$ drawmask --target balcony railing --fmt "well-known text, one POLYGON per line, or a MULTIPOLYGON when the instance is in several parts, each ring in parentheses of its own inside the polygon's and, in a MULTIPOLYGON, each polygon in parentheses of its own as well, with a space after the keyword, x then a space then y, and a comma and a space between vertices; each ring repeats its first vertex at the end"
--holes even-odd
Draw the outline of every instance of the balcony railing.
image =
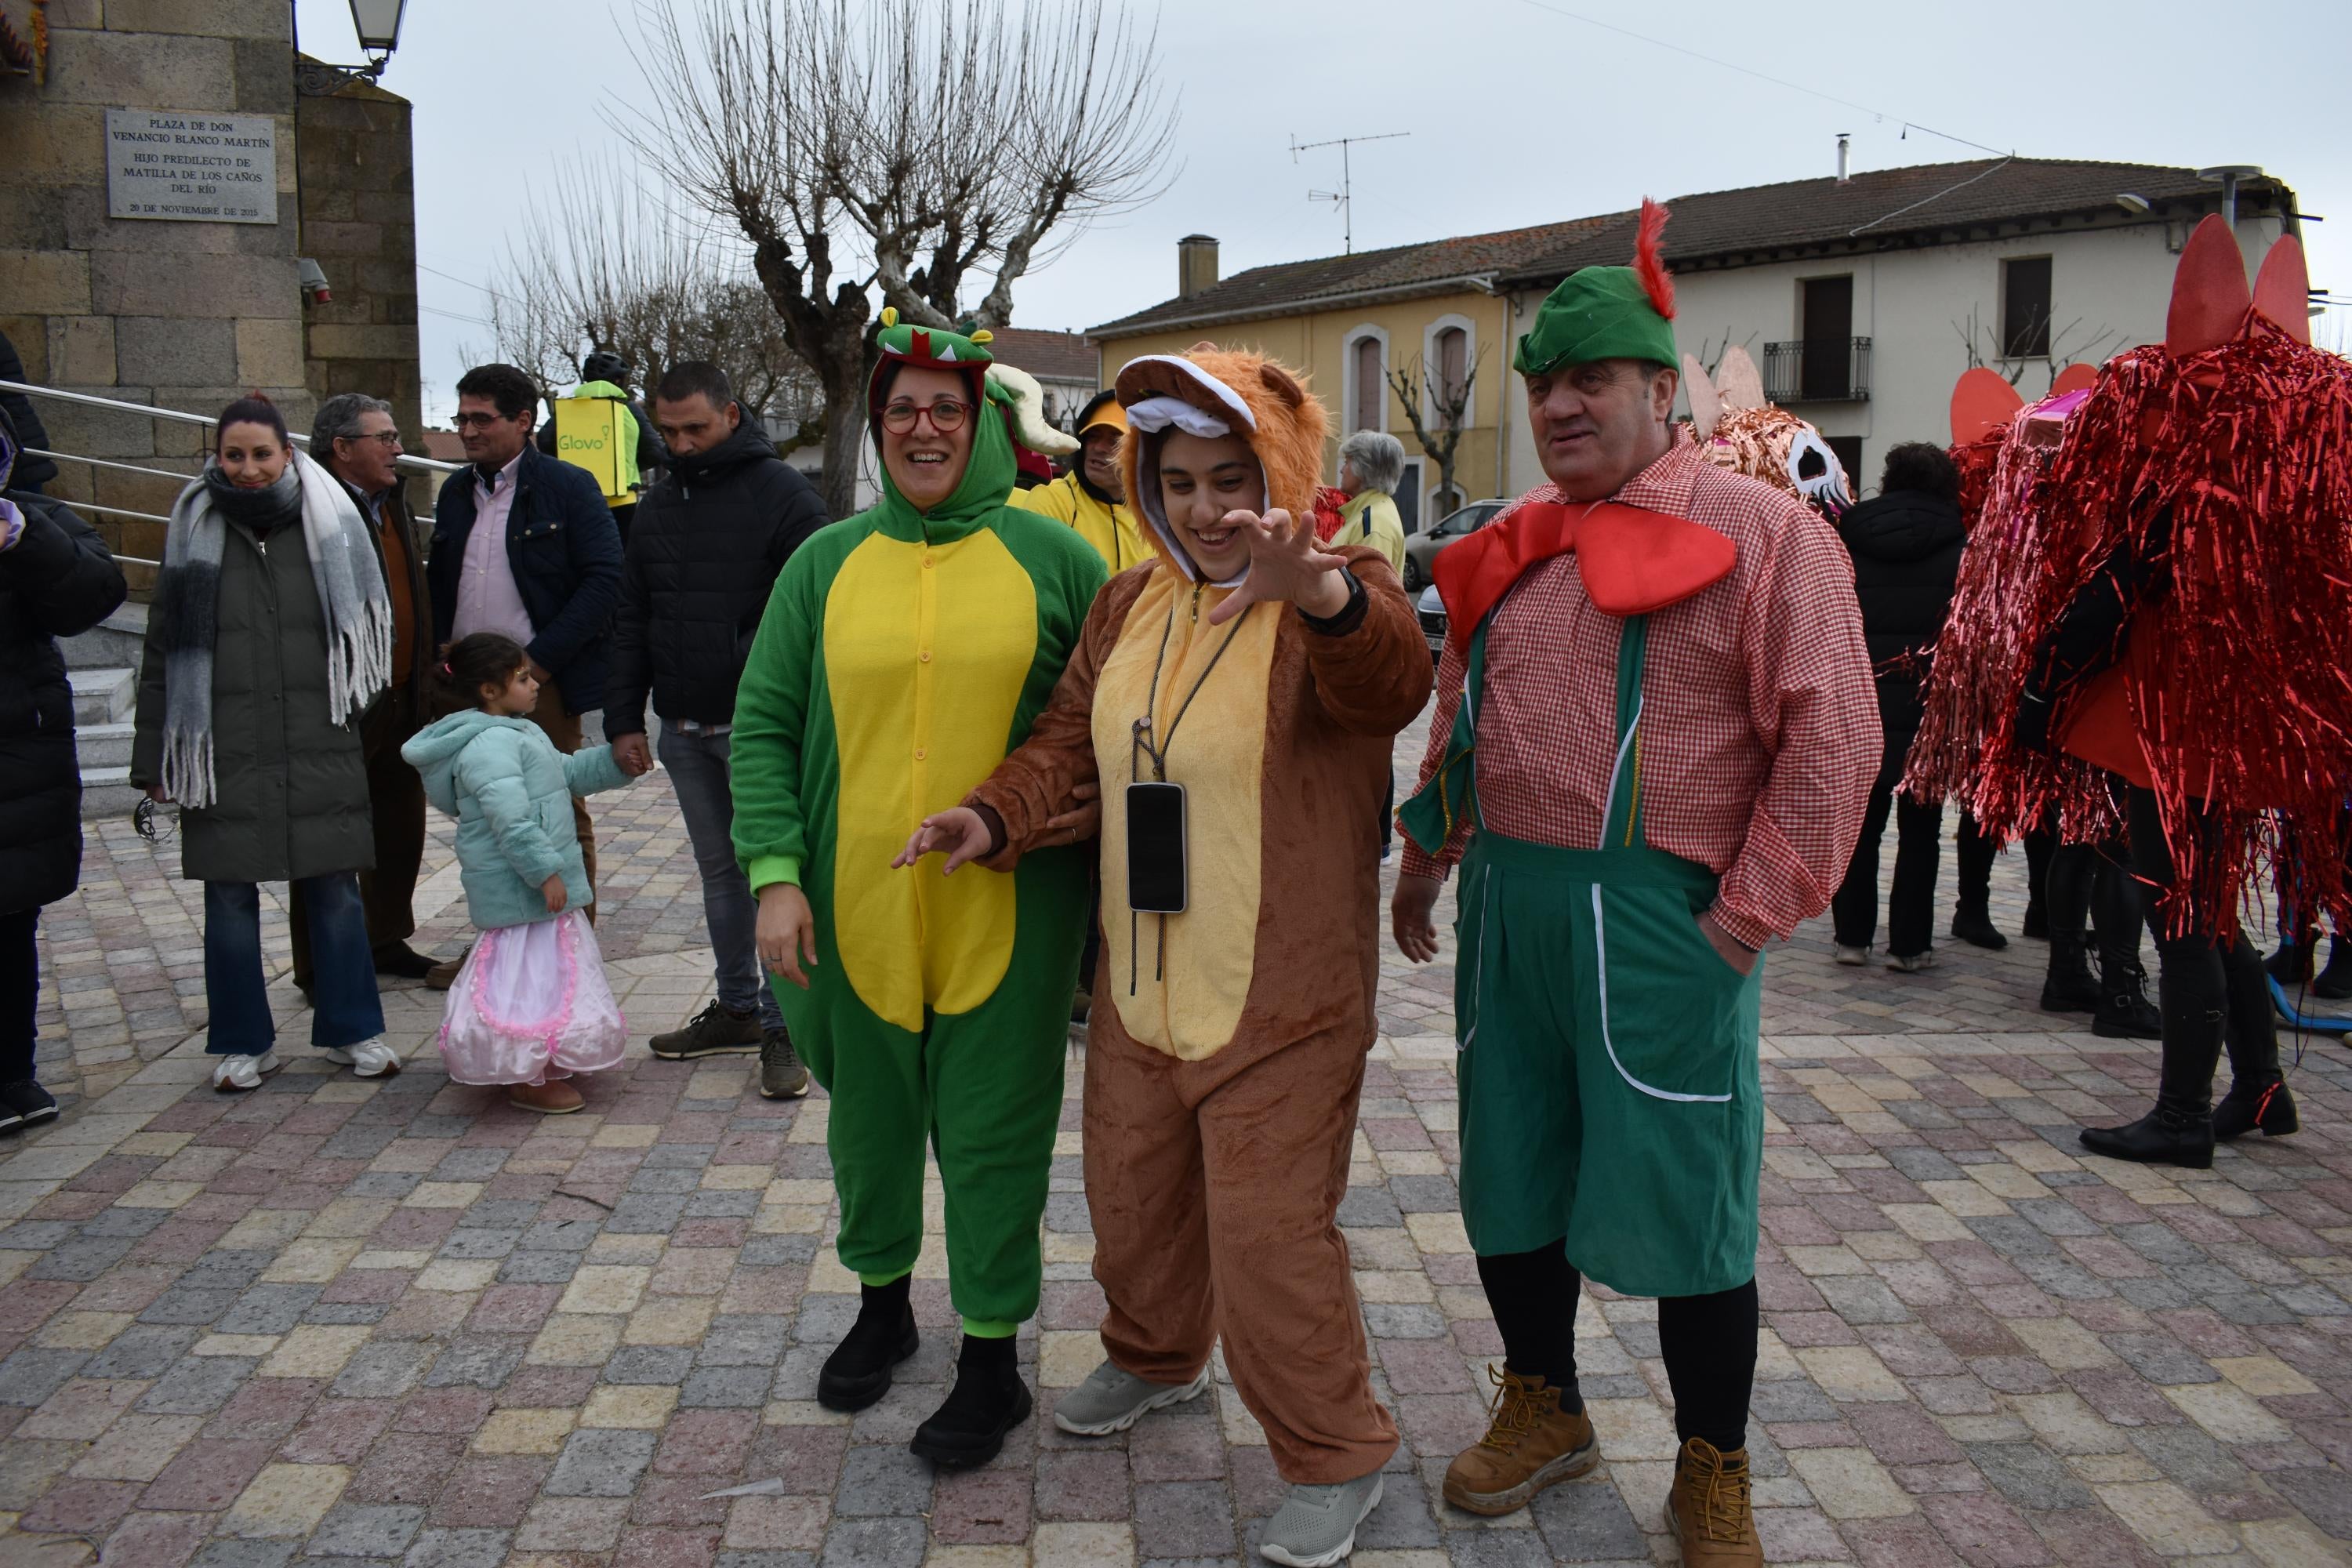
POLYGON ((1872 338, 1855 337, 1849 339, 1771 342, 1765 345, 1764 374, 1767 396, 1774 405, 1787 405, 1805 403, 1867 401, 1870 397, 1872 338))

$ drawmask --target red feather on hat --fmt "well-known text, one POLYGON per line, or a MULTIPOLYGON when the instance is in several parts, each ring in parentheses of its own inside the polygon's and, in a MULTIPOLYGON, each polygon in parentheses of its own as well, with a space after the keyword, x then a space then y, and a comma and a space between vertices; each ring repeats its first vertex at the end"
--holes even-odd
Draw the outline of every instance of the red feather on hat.
POLYGON ((1670 321, 1675 317, 1675 286, 1662 260, 1661 245, 1663 230, 1670 216, 1669 209, 1645 196, 1642 205, 1633 268, 1659 315, 1670 321))

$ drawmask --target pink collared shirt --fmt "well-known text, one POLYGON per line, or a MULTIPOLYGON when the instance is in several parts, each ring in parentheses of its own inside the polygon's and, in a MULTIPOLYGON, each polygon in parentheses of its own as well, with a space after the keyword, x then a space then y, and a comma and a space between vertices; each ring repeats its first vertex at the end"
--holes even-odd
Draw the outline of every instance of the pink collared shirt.
POLYGON ((507 547, 507 525, 513 500, 520 453, 498 473, 495 489, 486 489, 477 469, 473 478, 476 518, 464 552, 452 626, 453 639, 483 631, 503 633, 527 647, 536 637, 536 628, 517 591, 507 547))

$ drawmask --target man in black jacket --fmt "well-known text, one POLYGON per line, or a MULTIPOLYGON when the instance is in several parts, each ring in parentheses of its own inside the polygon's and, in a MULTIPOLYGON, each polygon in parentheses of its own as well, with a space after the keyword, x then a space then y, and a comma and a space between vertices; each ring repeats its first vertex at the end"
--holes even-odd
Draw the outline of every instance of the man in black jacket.
MULTIPOLYGON (((496 363, 471 368, 458 382, 456 425, 469 464, 447 479, 439 490, 427 576, 436 649, 475 631, 499 631, 522 644, 541 683, 538 708, 530 717, 566 755, 583 744, 582 716, 604 703, 611 626, 619 587, 622 552, 618 531, 594 480, 581 469, 537 452, 529 443, 538 403, 535 385, 518 367, 496 363)), ((597 867, 593 826, 583 802, 573 801, 576 836, 592 886, 597 867)))
MULTIPOLYGON (((425 803, 422 777, 401 755, 401 747, 425 723, 434 648, 431 607, 421 544, 396 465, 403 449, 389 403, 362 394, 347 393, 324 401, 314 418, 310 454, 343 484, 370 524, 394 617, 393 681, 361 721, 374 848, 374 868, 358 874, 376 973, 414 979, 430 976, 434 963, 407 944, 416 927, 413 905, 425 837, 425 803)), ((308 994, 312 975, 304 893, 298 882, 289 900, 294 982, 308 994)))
POLYGON ((1908 973, 1933 964, 1933 902, 1940 850, 1942 805, 1893 797, 1921 721, 1926 659, 1939 635, 1955 590, 1966 531, 1958 503, 1958 470, 1943 449, 1923 442, 1892 447, 1885 458, 1880 495, 1850 509, 1839 521, 1838 530, 1853 559, 1867 648, 1873 663, 1885 741, 1881 769, 1873 786, 1860 839, 1832 907, 1839 963, 1866 963, 1876 930, 1879 847, 1891 806, 1897 818, 1898 850, 1888 910, 1888 967, 1908 973))
POLYGON ((57 1102, 34 1079, 37 985, 37 923, 40 908, 72 892, 78 882, 82 844, 71 689, 56 637, 86 632, 121 605, 127 590, 121 571, 94 531, 64 506, 10 487, 10 469, 18 451, 13 422, 0 410, 0 1131, 56 1118, 57 1102))
POLYGON ((656 1056, 679 1059, 757 1047, 762 1059, 761 1093, 768 1098, 798 1098, 808 1083, 760 965, 755 942, 757 907, 732 844, 730 740, 738 683, 774 582, 793 549, 829 521, 813 486, 782 459, 756 421, 745 418, 721 370, 708 362, 685 362, 670 367, 656 390, 655 418, 671 456, 668 472, 642 497, 627 549, 605 706, 606 730, 625 767, 648 766, 646 708, 648 695, 663 723, 658 755, 672 779, 702 878, 707 921, 716 957, 718 1000, 682 1028, 650 1039, 656 1056))

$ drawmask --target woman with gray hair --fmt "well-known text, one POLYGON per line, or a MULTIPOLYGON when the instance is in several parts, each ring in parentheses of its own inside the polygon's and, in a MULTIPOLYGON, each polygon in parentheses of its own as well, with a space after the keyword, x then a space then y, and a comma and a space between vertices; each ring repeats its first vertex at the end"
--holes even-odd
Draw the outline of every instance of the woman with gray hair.
POLYGON ((1341 510, 1341 525, 1328 544, 1366 544, 1381 552, 1402 576, 1404 558, 1404 531, 1393 496, 1402 479, 1405 452, 1400 440, 1381 431, 1363 430, 1348 437, 1339 448, 1339 489, 1349 498, 1341 510))

